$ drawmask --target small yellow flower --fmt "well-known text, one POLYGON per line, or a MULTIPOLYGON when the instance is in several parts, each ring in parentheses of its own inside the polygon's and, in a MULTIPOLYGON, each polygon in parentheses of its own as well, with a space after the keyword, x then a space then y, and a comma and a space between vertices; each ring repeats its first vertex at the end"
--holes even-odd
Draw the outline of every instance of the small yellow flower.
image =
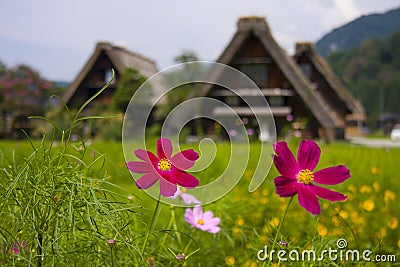
POLYGON ((269 190, 267 189, 263 189, 262 192, 263 197, 264 196, 268 196, 269 194, 269 190))
POLYGON ((326 236, 328 232, 328 230, 322 223, 318 223, 317 226, 317 230, 319 234, 320 235, 322 236, 326 236))
POLYGON ((349 216, 348 212, 344 210, 341 210, 339 213, 339 214, 343 219, 347 219, 349 216))
POLYGON ((254 170, 246 170, 244 174, 244 177, 249 178, 251 178, 254 174, 254 170))
POLYGON ((235 258, 232 256, 228 256, 225 258, 225 262, 227 266, 234 266, 235 264, 235 258))
POLYGON ((262 230, 262 232, 267 234, 268 233, 270 232, 270 227, 267 225, 265 225, 262 230))
POLYGON ((377 192, 379 192, 380 188, 380 186, 378 182, 374 182, 372 186, 373 186, 374 190, 377 192))
POLYGON ((400 238, 397 243, 397 245, 400 249, 400 238))
POLYGON ((381 169, 379 167, 375 166, 373 168, 372 166, 371 173, 375 175, 376 175, 381 173, 381 169))
POLYGON ((348 187, 349 191, 353 192, 353 193, 357 191, 357 189, 354 185, 350 184, 348 187))
POLYGON ((340 224, 340 220, 337 216, 333 216, 332 219, 332 224, 336 227, 338 227, 340 224))
POLYGON ((368 185, 363 185, 362 187, 361 185, 360 191, 361 193, 365 193, 370 194, 372 192, 372 188, 368 185))
POLYGON ((241 217, 238 217, 236 221, 236 225, 241 226, 243 226, 245 222, 244 223, 244 219, 240 216, 241 217))
POLYGON ((375 206, 375 203, 371 200, 366 200, 363 202, 363 206, 364 210, 365 210, 369 212, 373 210, 374 210, 375 206))
POLYGON ((387 236, 387 232, 386 228, 380 228, 376 234, 376 236, 380 239, 382 239, 386 237, 387 236))
POLYGON ((277 227, 278 226, 280 222, 279 218, 275 217, 272 219, 271 219, 270 223, 273 227, 277 227))
POLYGON ((340 236, 344 233, 343 232, 341 228, 335 228, 332 233, 332 234, 336 236, 340 236))
POLYGON ((387 206, 390 202, 393 202, 396 198, 395 192, 394 194, 392 191, 388 190, 386 190, 384 194, 384 201, 387 206))
POLYGON ((266 243, 270 240, 269 239, 267 236, 263 235, 262 234, 259 238, 261 242, 266 243))
POLYGON ((261 202, 259 203, 263 205, 268 204, 269 200, 269 199, 265 197, 261 197, 263 198, 260 198, 259 202, 261 202))
POLYGON ((238 227, 234 227, 233 226, 232 231, 233 238, 238 239, 241 237, 241 229, 238 227))
POLYGON ((256 263, 258 262, 248 260, 244 263, 243 267, 257 267, 260 266, 256 263))
POLYGON ((398 227, 398 223, 399 223, 397 218, 396 217, 392 217, 389 221, 388 223, 388 227, 393 230, 397 228, 398 227))

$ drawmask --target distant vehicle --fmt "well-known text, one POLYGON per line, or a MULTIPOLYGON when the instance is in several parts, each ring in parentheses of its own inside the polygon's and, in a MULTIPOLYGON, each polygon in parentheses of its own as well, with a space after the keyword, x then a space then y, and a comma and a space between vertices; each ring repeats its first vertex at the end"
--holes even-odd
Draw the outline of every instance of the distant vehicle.
POLYGON ((400 124, 396 124, 393 128, 391 132, 391 139, 394 141, 400 141, 400 124))

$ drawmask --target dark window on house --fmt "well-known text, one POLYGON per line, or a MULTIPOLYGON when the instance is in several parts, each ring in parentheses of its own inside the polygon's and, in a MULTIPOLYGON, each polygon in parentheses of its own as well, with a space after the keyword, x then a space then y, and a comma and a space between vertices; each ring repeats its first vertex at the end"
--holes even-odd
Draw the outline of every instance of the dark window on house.
MULTIPOLYGON (((106 69, 104 73, 104 82, 106 83, 110 81, 112 77, 112 69, 110 68, 111 69, 106 69)), ((111 83, 111 84, 115 84, 115 79, 116 79, 114 75, 114 78, 112 82, 111 83)))
POLYGON ((255 63, 251 64, 245 64, 239 65, 239 70, 241 71, 254 81, 257 86, 262 87, 267 87, 268 77, 268 65, 263 63, 255 63))
POLYGON ((272 106, 283 106, 284 104, 284 97, 282 96, 270 96, 268 99, 269 105, 272 106))

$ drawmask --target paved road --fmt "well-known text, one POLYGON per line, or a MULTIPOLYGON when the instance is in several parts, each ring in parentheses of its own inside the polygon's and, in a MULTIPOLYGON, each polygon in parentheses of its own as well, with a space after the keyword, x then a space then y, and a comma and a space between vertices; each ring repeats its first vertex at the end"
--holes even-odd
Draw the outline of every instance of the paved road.
POLYGON ((393 141, 390 139, 380 139, 362 138, 352 138, 348 141, 350 141, 350 143, 360 145, 371 147, 382 148, 400 148, 400 141, 393 141))

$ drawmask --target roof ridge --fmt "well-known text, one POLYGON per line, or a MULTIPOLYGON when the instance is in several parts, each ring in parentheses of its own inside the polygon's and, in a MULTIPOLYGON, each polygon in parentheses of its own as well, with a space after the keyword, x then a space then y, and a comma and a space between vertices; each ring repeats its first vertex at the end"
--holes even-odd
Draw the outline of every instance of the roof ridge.
POLYGON ((154 64, 156 63, 154 60, 139 53, 132 51, 125 47, 121 45, 117 45, 110 42, 104 41, 100 41, 102 42, 97 42, 96 47, 96 48, 105 49, 113 49, 120 50, 125 53, 129 54, 133 56, 141 59, 150 63, 154 64))

